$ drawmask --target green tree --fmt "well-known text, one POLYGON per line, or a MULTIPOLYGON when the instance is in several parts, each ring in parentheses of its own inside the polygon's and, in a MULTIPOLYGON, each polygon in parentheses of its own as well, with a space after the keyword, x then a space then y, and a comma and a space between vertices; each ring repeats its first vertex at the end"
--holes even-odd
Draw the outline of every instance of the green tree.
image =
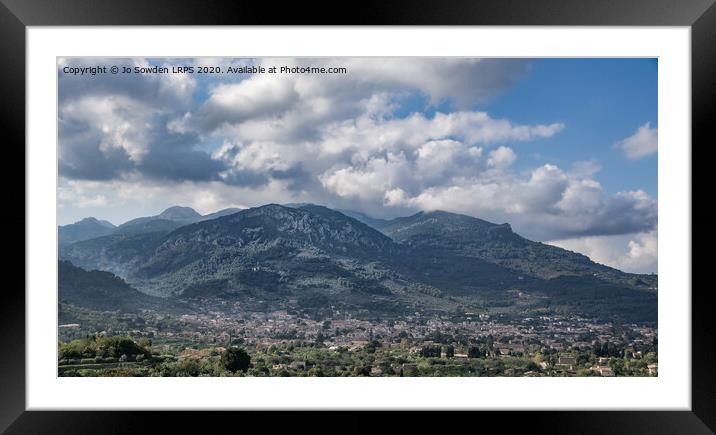
POLYGON ((364 349, 367 353, 371 353, 369 354, 375 353, 376 349, 381 347, 383 345, 378 340, 372 339, 366 345, 364 349))
POLYGON ((245 372, 249 368, 251 361, 249 354, 244 349, 236 347, 232 347, 227 349, 222 355, 220 361, 222 366, 229 371, 234 372, 240 371, 245 372))
POLYGON ((454 346, 450 345, 444 347, 444 352, 446 356, 446 357, 450 358, 454 357, 454 346))
POLYGON ((485 356, 485 354, 480 347, 476 346, 469 346, 468 349, 467 353, 469 358, 480 358, 485 356))

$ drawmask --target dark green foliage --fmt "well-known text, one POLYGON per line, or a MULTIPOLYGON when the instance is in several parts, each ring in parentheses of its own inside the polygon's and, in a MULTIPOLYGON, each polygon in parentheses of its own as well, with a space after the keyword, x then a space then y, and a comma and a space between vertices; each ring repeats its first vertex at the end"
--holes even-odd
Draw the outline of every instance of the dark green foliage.
POLYGON ((364 349, 367 353, 375 353, 375 352, 378 348, 382 347, 382 343, 380 341, 373 339, 374 340, 370 340, 368 344, 367 343, 364 349))
POLYGON ((447 358, 451 358, 454 357, 454 346, 450 345, 443 347, 443 352, 447 358))
POLYGON ((441 346, 435 345, 426 345, 428 346, 423 346, 420 351, 420 355, 427 358, 438 358, 441 356, 441 352, 442 350, 441 346))
POLYGON ((151 355, 150 351, 137 343, 132 339, 128 337, 114 336, 110 337, 100 336, 92 336, 85 339, 74 340, 68 343, 60 343, 58 359, 65 359, 94 358, 96 357, 105 358, 111 357, 114 358, 119 358, 123 355, 133 356, 140 355, 147 357, 151 355))
POLYGON ((485 352, 478 346, 468 346, 467 356, 470 358, 481 358, 485 356, 485 352))
POLYGON ((222 366, 226 369, 232 372, 240 371, 245 372, 250 367, 251 359, 247 352, 244 349, 236 347, 229 347, 222 355, 220 361, 222 366))

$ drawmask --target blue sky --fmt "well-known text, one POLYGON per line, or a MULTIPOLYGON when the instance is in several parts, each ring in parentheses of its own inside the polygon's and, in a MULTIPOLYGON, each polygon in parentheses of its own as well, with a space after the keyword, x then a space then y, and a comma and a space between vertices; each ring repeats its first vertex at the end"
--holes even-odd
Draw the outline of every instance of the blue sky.
POLYGON ((632 134, 636 127, 650 121, 652 127, 658 127, 658 60, 654 58, 639 59, 542 59, 533 61, 529 76, 489 104, 490 113, 524 123, 538 123, 558 119, 567 126, 559 135, 538 145, 540 157, 534 160, 565 163, 594 159, 603 167, 598 178, 607 191, 613 193, 626 189, 643 189, 652 196, 657 196, 657 154, 638 160, 627 159, 612 148, 613 144, 632 134))
MULTIPOLYGON (((534 141, 529 144, 529 151, 515 166, 526 170, 541 162, 554 162, 565 166, 576 162, 592 160, 601 165, 599 178, 604 188, 612 194, 625 189, 641 189, 653 196, 657 196, 657 154, 638 160, 627 159, 613 148, 613 144, 633 134, 636 126, 650 122, 651 127, 658 128, 658 60, 654 58, 569 58, 531 59, 528 74, 521 80, 491 99, 474 105, 471 109, 488 111, 491 115, 525 124, 543 124, 557 121, 565 124, 566 128, 554 137, 534 141)), ((429 114, 456 109, 449 101, 430 107, 425 96, 411 95, 397 115, 404 116, 415 111, 429 114)))
POLYGON ((632 271, 656 271, 657 197, 657 59, 437 59, 411 58, 257 59, 62 59, 59 63, 59 219, 63 225, 91 215, 117 224, 137 216, 154 214, 171 205, 188 205, 205 214, 226 207, 250 207, 272 202, 312 202, 339 208, 350 208, 379 217, 394 217, 432 209, 443 209, 498 222, 510 222, 516 231, 528 237, 584 253, 601 262, 632 271), (209 65, 224 68, 231 65, 345 66, 347 74, 147 74, 79 76, 65 73, 63 68, 98 64, 136 66, 209 65))

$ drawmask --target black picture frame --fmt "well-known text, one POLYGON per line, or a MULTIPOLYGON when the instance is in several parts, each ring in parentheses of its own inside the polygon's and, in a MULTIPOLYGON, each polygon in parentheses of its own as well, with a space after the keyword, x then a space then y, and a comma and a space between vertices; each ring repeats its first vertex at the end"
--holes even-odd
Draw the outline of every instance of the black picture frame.
MULTIPOLYGON (((694 178, 693 173, 714 161, 712 126, 716 107, 716 7, 713 0, 580 0, 463 0, 397 1, 385 2, 365 1, 353 4, 286 2, 279 4, 254 1, 126 0, 119 2, 91 0, 0 0, 0 87, 1 91, 0 118, 5 166, 2 171, 5 206, 0 218, 7 254, 2 261, 4 282, 0 309, 0 429, 12 433, 120 433, 147 430, 146 422, 157 420, 169 426, 181 427, 183 433, 198 427, 206 430, 236 419, 235 413, 117 412, 46 412, 25 410, 25 274, 25 235, 19 228, 25 228, 25 189, 20 189, 18 180, 25 179, 25 47, 27 26, 182 25, 366 25, 532 25, 587 26, 687 26, 691 28, 692 61, 692 198, 710 191, 711 180, 694 178)), ((518 417, 500 412, 482 412, 478 417, 462 416, 437 421, 457 420, 469 425, 464 419, 479 418, 481 428, 509 423, 510 429, 544 430, 552 433, 712 433, 716 428, 716 393, 713 387, 716 352, 712 305, 707 302, 710 288, 691 286, 692 308, 692 411, 612 411, 546 412, 522 411, 518 417)), ((700 229, 695 247, 708 247, 716 240, 713 229, 714 214, 705 203, 692 210, 692 225, 700 229)), ((253 413, 258 421, 271 421, 272 432, 282 426, 317 420, 311 413, 284 419, 253 413)), ((357 427, 367 424, 363 415, 333 413, 342 419, 341 427, 357 427)), ((693 277, 704 277, 709 255, 697 256, 692 247, 692 270, 701 265, 702 273, 693 273, 693 277)), ((402 419, 406 427, 424 424, 424 417, 402 419)))

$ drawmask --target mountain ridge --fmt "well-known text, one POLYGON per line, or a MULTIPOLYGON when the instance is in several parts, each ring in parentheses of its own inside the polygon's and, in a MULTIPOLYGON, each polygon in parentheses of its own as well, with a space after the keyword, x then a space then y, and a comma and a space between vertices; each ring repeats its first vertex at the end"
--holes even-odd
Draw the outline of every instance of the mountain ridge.
POLYGON ((458 298, 510 305, 525 303, 513 299, 510 292, 517 291, 536 307, 549 294, 558 305, 562 300, 586 312, 592 310, 587 302, 603 311, 620 301, 649 317, 656 314, 651 301, 655 301, 656 276, 629 274, 593 262, 585 256, 524 238, 513 232, 509 223, 497 224, 468 216, 441 211, 422 212, 390 220, 379 220, 382 231, 342 212, 314 204, 281 205, 267 204, 210 219, 189 223, 167 231, 128 235, 116 234, 73 244, 62 252, 62 257, 84 268, 110 270, 144 293, 166 297, 222 297, 274 300, 331 298, 341 306, 407 310, 417 307, 454 307, 458 298), (614 300, 604 303, 596 289, 614 300))

